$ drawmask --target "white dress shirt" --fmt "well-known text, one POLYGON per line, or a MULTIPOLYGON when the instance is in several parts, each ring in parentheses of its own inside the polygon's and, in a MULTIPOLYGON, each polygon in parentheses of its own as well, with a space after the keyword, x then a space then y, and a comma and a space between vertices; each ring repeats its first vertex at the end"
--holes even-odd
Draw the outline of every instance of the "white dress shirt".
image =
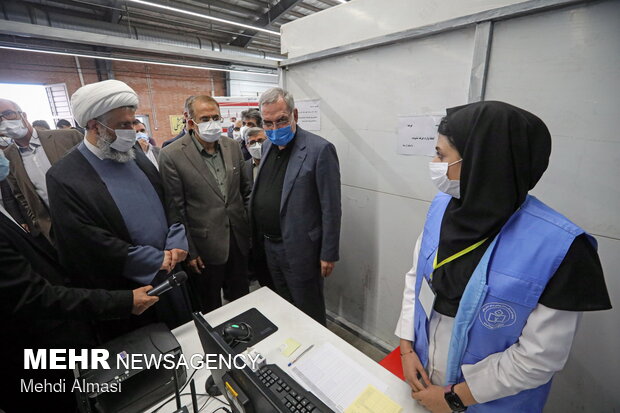
POLYGON ((159 168, 157 160, 152 149, 152 147, 150 143, 149 142, 147 149, 145 153, 147 157, 153 164, 157 169, 158 171, 159 169, 159 168))
POLYGON ((37 193, 49 208, 49 203, 45 176, 51 165, 47 156, 42 146, 38 136, 37 130, 33 127, 32 131, 32 135, 28 146, 24 147, 20 146, 15 143, 19 151, 26 171, 37 193))
POLYGON ((87 149, 91 152, 101 160, 105 159, 104 158, 103 155, 103 151, 98 147, 97 146, 90 143, 86 137, 84 137, 84 143, 87 149))
MULTIPOLYGON (((548 382, 556 372, 563 368, 568 358, 577 327, 582 313, 578 312, 555 310, 538 304, 530 315, 518 341, 503 352, 492 354, 475 364, 463 365, 462 370, 466 381, 474 397, 479 403, 483 403, 516 394, 522 391, 540 386, 548 382)), ((429 361, 427 371, 433 384, 444 385, 451 334, 454 318, 442 315, 433 310, 429 325, 429 361)), ((422 235, 420 235, 416 243, 413 258, 413 267, 405 276, 406 283, 403 295, 402 307, 395 334, 402 339, 414 342, 414 309, 416 270, 422 235)))

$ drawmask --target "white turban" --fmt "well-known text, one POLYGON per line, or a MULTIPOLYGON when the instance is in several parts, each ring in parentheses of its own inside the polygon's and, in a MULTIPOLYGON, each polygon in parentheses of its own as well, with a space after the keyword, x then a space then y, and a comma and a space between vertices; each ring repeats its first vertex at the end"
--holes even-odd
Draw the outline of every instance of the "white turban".
POLYGON ((78 89, 71 97, 71 104, 75 120, 80 126, 85 127, 88 121, 104 114, 116 108, 127 106, 133 106, 137 108, 139 100, 137 95, 133 89, 123 82, 112 79, 86 85, 78 89))

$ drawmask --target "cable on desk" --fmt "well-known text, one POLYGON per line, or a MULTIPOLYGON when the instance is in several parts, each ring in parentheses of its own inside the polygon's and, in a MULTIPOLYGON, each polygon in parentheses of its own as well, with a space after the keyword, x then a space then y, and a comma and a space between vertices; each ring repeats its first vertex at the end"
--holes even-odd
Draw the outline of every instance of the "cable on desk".
MULTIPOLYGON (((173 396, 166 400, 157 407, 152 413, 156 413, 168 403, 176 398, 176 395, 173 395, 173 396)), ((179 393, 181 393, 192 379, 197 371, 199 369, 195 369, 187 380, 185 384, 179 389, 179 393)), ((185 393, 184 395, 190 394, 191 396, 191 393, 185 393)), ((205 355, 202 357, 206 357, 206 353, 205 355)))
POLYGON ((220 399, 216 396, 214 396, 214 398, 227 406, 230 407, 230 405, 227 400, 222 400, 220 399))
MULTIPOLYGON (((159 406, 158 405, 157 409, 152 411, 151 413, 155 413, 162 409, 164 406, 174 400, 176 396, 174 396, 164 402, 159 406)), ((195 395, 200 396, 207 396, 207 401, 206 399, 205 404, 213 397, 205 393, 198 393, 195 395)), ((191 396, 191 393, 184 393, 180 394, 180 397, 187 396, 191 396)))
POLYGON ((219 411, 220 410, 222 410, 227 413, 233 413, 230 410, 225 407, 220 407, 218 408, 212 412, 210 413, 215 413, 219 411))

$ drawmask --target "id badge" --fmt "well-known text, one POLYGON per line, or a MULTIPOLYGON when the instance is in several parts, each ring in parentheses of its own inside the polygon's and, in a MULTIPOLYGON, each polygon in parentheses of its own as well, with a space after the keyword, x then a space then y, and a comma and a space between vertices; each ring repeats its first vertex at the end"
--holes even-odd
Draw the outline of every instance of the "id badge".
POLYGON ((426 314, 427 319, 430 319, 436 296, 429 283, 428 279, 425 277, 422 282, 420 291, 419 300, 426 314))

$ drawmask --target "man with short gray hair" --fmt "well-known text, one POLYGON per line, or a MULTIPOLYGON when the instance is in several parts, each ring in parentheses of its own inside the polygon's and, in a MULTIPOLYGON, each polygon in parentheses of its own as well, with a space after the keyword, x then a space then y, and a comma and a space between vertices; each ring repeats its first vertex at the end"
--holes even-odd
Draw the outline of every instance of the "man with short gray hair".
POLYGON ((329 276, 339 258, 339 242, 341 219, 341 199, 339 162, 334 144, 297 126, 298 114, 292 94, 280 88, 272 88, 262 94, 259 103, 264 129, 269 140, 264 143, 262 150, 261 164, 252 194, 251 207, 254 233, 257 243, 263 243, 270 272, 277 292, 324 326, 326 318, 323 288, 324 278, 329 276))
POLYGON ((49 168, 59 160, 73 147, 81 142, 83 137, 80 133, 74 130, 38 130, 31 125, 26 114, 15 102, 5 99, 0 99, 0 135, 4 135, 11 139, 12 143, 6 147, 5 153, 11 164, 11 172, 7 180, 22 211, 27 225, 34 237, 41 235, 50 240, 51 220, 49 210, 48 192, 45 177, 49 168))

